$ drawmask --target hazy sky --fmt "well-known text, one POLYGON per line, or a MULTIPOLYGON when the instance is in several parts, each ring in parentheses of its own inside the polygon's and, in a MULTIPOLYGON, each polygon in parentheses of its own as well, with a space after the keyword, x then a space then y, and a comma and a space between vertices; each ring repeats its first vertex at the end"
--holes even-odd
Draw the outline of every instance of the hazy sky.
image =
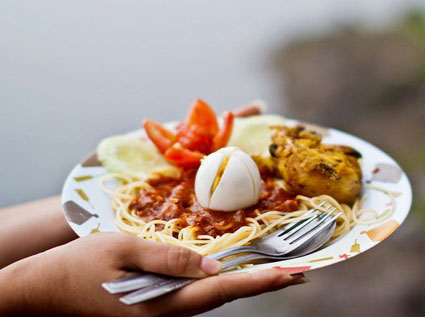
POLYGON ((211 103, 218 112, 257 98, 268 100, 271 111, 282 111, 285 103, 268 62, 273 51, 292 38, 329 29, 350 21, 360 21, 379 25, 390 21, 419 1, 362 0, 352 1, 331 0, 323 1, 197 1, 193 0, 153 1, 0 1, 0 207, 60 193, 65 177, 74 165, 93 149, 101 138, 139 128, 142 117, 148 117, 163 121, 182 118, 191 100, 199 96, 211 103))

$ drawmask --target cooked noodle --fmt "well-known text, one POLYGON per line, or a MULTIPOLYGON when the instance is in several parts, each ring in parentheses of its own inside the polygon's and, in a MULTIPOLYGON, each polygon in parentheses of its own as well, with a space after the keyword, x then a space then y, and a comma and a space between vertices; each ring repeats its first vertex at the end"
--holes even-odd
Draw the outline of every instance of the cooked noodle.
MULTIPOLYGON (((197 228, 192 226, 182 227, 181 219, 173 219, 168 221, 156 220, 146 222, 137 215, 137 211, 128 209, 130 203, 142 188, 150 188, 149 184, 139 179, 132 178, 122 174, 107 174, 101 180, 100 185, 103 191, 109 194, 112 198, 112 207, 115 212, 115 221, 117 226, 121 231, 133 234, 145 239, 177 245, 186 247, 203 255, 207 255, 227 248, 245 245, 254 239, 264 236, 278 227, 292 222, 296 222, 310 217, 320 211, 327 212, 331 209, 326 210, 329 204, 336 208, 336 213, 342 212, 341 216, 336 220, 336 227, 331 239, 335 239, 349 232, 351 228, 357 224, 367 225, 377 223, 389 218, 394 212, 396 205, 395 197, 401 195, 376 186, 367 185, 367 188, 381 191, 391 198, 391 206, 379 215, 374 208, 362 208, 367 196, 357 199, 352 207, 338 203, 332 196, 324 195, 311 198, 299 195, 295 198, 300 202, 300 210, 292 212, 270 211, 262 213, 258 212, 256 218, 245 218, 250 225, 245 225, 234 232, 215 237, 208 235, 197 235, 197 228), (111 179, 119 179, 121 184, 114 190, 108 189, 104 183, 111 179), (319 211, 309 215, 303 215, 313 207, 319 211), (319 207, 322 202, 326 203, 319 207)), ((276 183, 285 187, 281 181, 276 183)))

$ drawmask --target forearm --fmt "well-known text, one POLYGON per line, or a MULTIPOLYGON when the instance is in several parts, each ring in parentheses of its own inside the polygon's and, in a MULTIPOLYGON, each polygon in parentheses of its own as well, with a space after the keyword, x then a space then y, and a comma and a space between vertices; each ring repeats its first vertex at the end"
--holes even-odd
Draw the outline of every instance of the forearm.
POLYGON ((24 279, 28 273, 25 267, 25 263, 21 263, 24 261, 20 261, 0 270, 0 316, 12 316, 19 315, 20 309, 24 309, 25 299, 25 293, 22 281, 23 277, 24 279))
MULTIPOLYGON (((51 304, 51 294, 57 292, 58 283, 53 282, 52 275, 58 275, 53 267, 45 264, 50 256, 46 257, 46 253, 42 253, 21 260, 11 264, 0 270, 0 316, 44 316, 46 311, 48 311, 51 304)), ((63 281, 63 277, 58 279, 63 281)), ((62 282, 61 286, 65 285, 62 282)))
POLYGON ((0 210, 0 268, 21 259, 71 241, 77 237, 67 223, 61 209, 60 197, 56 196, 32 202, 5 208, 0 210))

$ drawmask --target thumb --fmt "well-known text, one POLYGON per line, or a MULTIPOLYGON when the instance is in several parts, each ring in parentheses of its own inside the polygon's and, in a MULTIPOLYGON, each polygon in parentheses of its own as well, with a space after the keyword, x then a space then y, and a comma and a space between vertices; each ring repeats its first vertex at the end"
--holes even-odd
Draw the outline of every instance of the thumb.
POLYGON ((221 271, 222 266, 220 262, 211 259, 203 256, 186 248, 163 243, 144 240, 135 237, 135 241, 131 245, 125 257, 125 266, 139 270, 176 276, 198 278, 204 277, 217 274, 221 271))

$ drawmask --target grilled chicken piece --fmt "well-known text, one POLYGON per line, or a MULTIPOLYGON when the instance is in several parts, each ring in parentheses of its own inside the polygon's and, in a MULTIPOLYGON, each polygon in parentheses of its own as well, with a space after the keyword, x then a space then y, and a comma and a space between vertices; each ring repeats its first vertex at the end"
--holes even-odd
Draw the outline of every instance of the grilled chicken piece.
POLYGON ((270 151, 276 166, 279 173, 290 188, 295 193, 311 197, 324 194, 332 196, 340 203, 352 203, 360 193, 362 188, 362 175, 358 160, 362 156, 359 152, 347 146, 335 145, 327 145, 321 144, 322 137, 314 132, 307 131, 302 127, 299 126, 295 127, 274 127, 275 132, 272 138, 273 143, 270 146, 270 151))

